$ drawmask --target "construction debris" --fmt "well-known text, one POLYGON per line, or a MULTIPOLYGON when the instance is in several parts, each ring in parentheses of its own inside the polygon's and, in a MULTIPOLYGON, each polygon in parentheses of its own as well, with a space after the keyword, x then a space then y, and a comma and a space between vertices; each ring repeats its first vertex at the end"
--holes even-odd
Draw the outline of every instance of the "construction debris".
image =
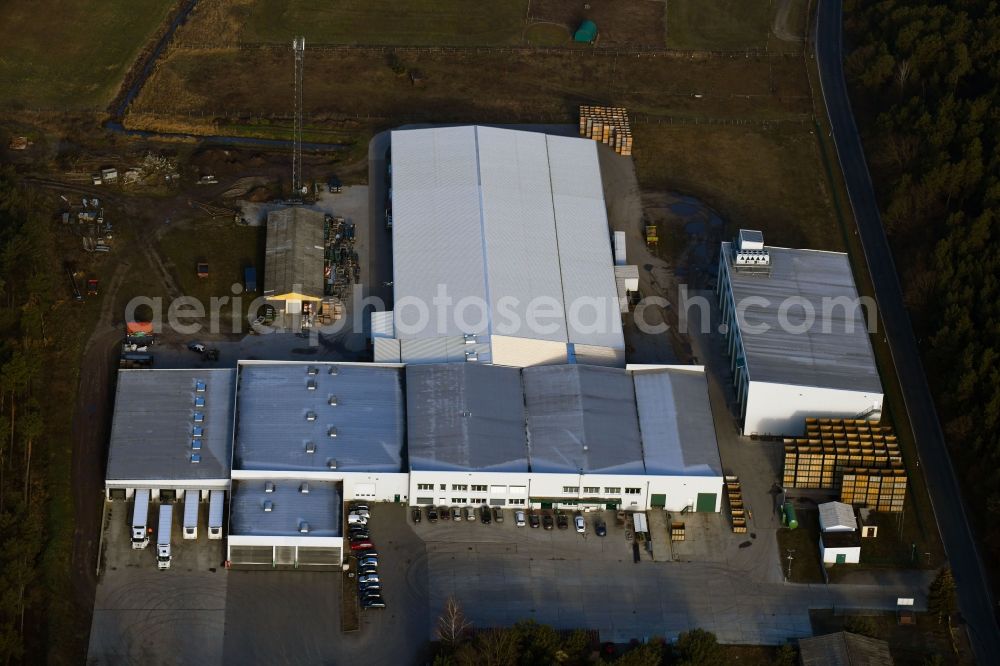
POLYGON ((601 142, 612 147, 618 153, 624 156, 630 156, 632 152, 632 136, 626 108, 620 107, 580 106, 579 128, 580 136, 601 142))

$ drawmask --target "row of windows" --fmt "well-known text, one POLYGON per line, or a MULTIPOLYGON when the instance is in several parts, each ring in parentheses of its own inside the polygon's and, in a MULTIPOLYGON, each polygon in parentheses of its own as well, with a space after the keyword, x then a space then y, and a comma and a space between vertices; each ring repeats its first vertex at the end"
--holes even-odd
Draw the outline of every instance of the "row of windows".
MULTIPOLYGON (((513 498, 508 500, 502 499, 490 499, 489 504, 493 506, 503 506, 507 504, 514 506, 525 506, 526 500, 522 498, 513 498)), ((467 505, 465 504, 479 505, 487 503, 485 498, 471 498, 471 502, 467 502, 465 497, 453 497, 450 502, 454 505, 467 505)), ((433 505, 435 500, 431 497, 416 497, 416 504, 421 505, 433 505)))
MULTIPOLYGON (((614 495, 621 494, 622 491, 621 487, 604 487, 604 494, 609 495, 614 495)), ((580 487, 570 486, 564 486, 562 489, 563 493, 570 494, 576 494, 580 492, 580 487)), ((600 487, 583 487, 584 494, 593 495, 600 493, 600 487)), ((627 487, 624 494, 641 494, 642 488, 635 488, 627 487)))
MULTIPOLYGON (((489 486, 476 484, 471 485, 465 484, 451 484, 451 491, 465 491, 478 492, 487 492, 489 486)), ((507 494, 508 490, 507 486, 493 486, 488 490, 493 494, 507 494)), ((510 486, 509 490, 511 494, 524 494, 526 490, 526 486, 510 486)), ((434 491, 434 484, 430 483, 417 483, 417 489, 434 491)), ((443 491, 447 490, 447 484, 439 484, 439 489, 443 491)))
MULTIPOLYGON (((607 495, 617 495, 622 493, 622 487, 605 487, 603 492, 607 495)), ((572 486, 563 486, 562 492, 568 494, 576 494, 580 492, 580 487, 572 486)), ((595 495, 600 493, 600 487, 583 487, 584 494, 595 495)), ((423 491, 434 491, 434 484, 418 483, 417 489, 423 491)), ((642 489, 635 487, 625 487, 624 494, 641 494, 642 489)), ((487 492, 487 485, 471 485, 471 492, 487 492)), ((452 484, 452 491, 462 491, 469 490, 469 486, 465 484, 452 484)), ((524 486, 511 486, 511 494, 523 494, 524 486)), ((502 486, 493 486, 491 493, 504 493, 507 489, 502 486)), ((447 484, 440 484, 440 490, 447 490, 447 484)))

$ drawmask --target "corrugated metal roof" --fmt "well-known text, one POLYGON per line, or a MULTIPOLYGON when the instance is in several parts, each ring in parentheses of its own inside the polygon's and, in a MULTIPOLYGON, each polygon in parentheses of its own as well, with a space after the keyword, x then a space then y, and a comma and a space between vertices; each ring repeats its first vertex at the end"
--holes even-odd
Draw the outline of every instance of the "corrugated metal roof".
MULTIPOLYGON (((848 258, 844 253, 769 247, 770 275, 735 271, 727 258, 731 256, 731 243, 723 242, 721 260, 727 261, 734 300, 737 304, 753 297, 763 297, 769 301, 768 306, 751 301, 740 326, 749 380, 754 381, 880 393, 882 389, 864 319, 858 306, 849 309, 855 323, 853 333, 846 329, 847 315, 842 307, 831 308, 824 318, 823 300, 845 297, 855 304, 858 296, 848 258), (797 333, 783 329, 779 322, 779 310, 783 302, 792 297, 807 300, 816 315, 815 323, 805 332, 797 333), (767 332, 751 333, 746 325, 768 325, 767 332)), ((803 307, 796 305, 788 309, 787 319, 794 327, 803 323, 803 307)))
POLYGON ((337 482, 328 482, 279 479, 271 482, 260 480, 234 480, 231 494, 229 534, 236 536, 261 536, 334 537, 342 536, 342 494, 337 482), (308 533, 302 533, 299 529, 303 523, 308 523, 308 533), (309 492, 304 494, 300 490, 303 483, 307 483, 309 492), (271 484, 273 492, 265 492, 265 484, 271 484), (264 510, 265 502, 269 502, 269 511, 264 510))
POLYGON ((401 361, 400 350, 400 341, 393 338, 377 337, 373 339, 373 361, 377 363, 398 363, 401 361))
POLYGON ((187 480, 228 478, 230 471, 230 450, 232 439, 232 416, 235 382, 235 369, 174 370, 170 369, 119 370, 106 479, 112 480, 141 480, 168 479, 187 480), (195 411, 203 413, 200 462, 194 465, 190 460, 195 411), (205 397, 205 406, 195 409, 195 396, 205 397), (198 392, 195 385, 200 381, 204 383, 205 392, 198 392))
POLYGON ((818 504, 819 514, 820 528, 824 531, 832 529, 836 531, 853 530, 857 530, 857 523, 852 506, 845 503, 834 501, 818 504))
POLYGON ((708 392, 707 381, 703 371, 675 369, 651 369, 632 372, 646 470, 647 474, 722 476, 722 468, 708 392))
POLYGON ((643 474, 644 468, 632 378, 622 370, 577 365, 525 367, 523 375, 529 438, 530 462, 533 471, 539 472, 643 474))
POLYGON ((892 666, 893 662, 888 642, 847 632, 838 632, 833 634, 799 639, 800 660, 803 666, 892 666))
POLYGON ((268 213, 267 224, 264 295, 270 298, 291 293, 296 293, 321 299, 324 293, 323 282, 324 258, 324 214, 297 206, 268 213))
POLYGON ((239 469, 326 471, 330 460, 335 460, 339 471, 402 472, 405 421, 401 369, 325 363, 240 363, 236 441, 233 464, 239 469), (315 453, 307 452, 310 441, 315 447, 315 453), (336 397, 336 405, 331 407, 330 398, 336 397), (310 375, 309 368, 316 368, 316 374, 310 375), (308 389, 311 381, 316 388, 308 389))
POLYGON ((394 282, 396 335, 402 339, 457 336, 467 333, 484 333, 624 348, 613 273, 613 264, 596 147, 592 141, 486 127, 451 127, 392 132, 394 282), (487 306, 485 318, 469 307, 464 327, 448 315, 440 327, 435 316, 422 331, 409 331, 402 325, 409 316, 400 305, 415 300, 431 308, 440 284, 446 287, 453 306, 470 297, 487 306), (526 315, 529 305, 542 296, 556 314, 543 318, 547 327, 530 330, 526 315), (602 306, 596 315, 588 300, 582 312, 582 325, 567 325, 567 316, 574 299, 596 299, 602 306), (595 316, 599 321, 596 332, 589 329, 595 316))
POLYGON ((408 452, 411 470, 485 470, 501 472, 528 472, 523 393, 519 369, 484 365, 466 364, 414 365, 406 367, 408 452))

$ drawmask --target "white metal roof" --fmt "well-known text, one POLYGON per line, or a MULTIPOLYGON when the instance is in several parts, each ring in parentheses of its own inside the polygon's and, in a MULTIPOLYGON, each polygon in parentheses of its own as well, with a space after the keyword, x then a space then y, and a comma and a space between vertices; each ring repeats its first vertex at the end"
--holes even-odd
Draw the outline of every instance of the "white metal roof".
POLYGON ((471 333, 484 333, 624 349, 613 269, 613 263, 596 146, 593 141, 496 128, 467 126, 396 131, 392 132, 395 335, 401 339, 451 337, 471 333), (445 288, 453 305, 470 298, 486 306, 483 318, 474 307, 467 308, 465 325, 448 316, 440 323, 435 316, 420 330, 407 330, 417 319, 413 301, 432 307, 440 285, 445 288), (544 319, 545 327, 529 326, 526 314, 531 303, 544 302, 554 315, 544 319), (574 305, 584 308, 579 322, 573 321, 574 305))
POLYGON ((228 478, 230 471, 235 375, 232 369, 136 369, 119 371, 106 477, 110 480, 191 480, 228 478), (191 462, 192 452, 201 456, 198 463, 191 462), (201 431, 197 438, 193 436, 196 425, 201 431), (198 398, 204 399, 204 405, 195 406, 198 398), (195 414, 200 414, 200 421, 195 422, 195 414), (195 440, 199 449, 191 446, 195 440))
POLYGON ((850 505, 840 502, 835 501, 824 503, 819 505, 819 518, 821 531, 830 531, 835 532, 842 531, 853 531, 857 529, 857 523, 853 509, 850 505))
POLYGON ((749 380, 754 381, 845 390, 883 393, 865 321, 857 302, 858 296, 847 254, 835 252, 767 247, 770 258, 769 273, 737 271, 731 264, 732 244, 723 242, 720 261, 726 262, 735 303, 748 304, 739 326, 749 380), (808 302, 815 314, 815 322, 804 332, 795 332, 794 328, 805 324, 803 307, 787 299, 808 302), (838 298, 845 298, 854 304, 847 312, 841 307, 824 307, 824 299, 831 304, 838 298), (791 327, 781 325, 780 312, 784 302, 789 302, 786 318, 791 327), (748 327, 767 325, 767 331, 752 333, 748 327), (848 329, 848 318, 854 319, 853 331, 848 329), (763 298, 768 302, 748 300, 763 298))

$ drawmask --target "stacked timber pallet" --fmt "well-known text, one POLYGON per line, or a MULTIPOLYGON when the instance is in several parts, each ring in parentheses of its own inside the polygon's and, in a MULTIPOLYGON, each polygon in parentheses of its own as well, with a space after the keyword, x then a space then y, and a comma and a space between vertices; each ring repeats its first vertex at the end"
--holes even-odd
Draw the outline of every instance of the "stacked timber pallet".
POLYGON ((746 511, 743 500, 742 495, 741 485, 737 476, 730 475, 725 477, 725 485, 731 513, 732 521, 732 531, 735 533, 747 533, 747 528, 746 511))
POLYGON ((632 136, 627 113, 624 107, 580 106, 579 135, 600 142, 612 147, 616 152, 624 156, 630 156, 632 152, 632 136))
POLYGON ((671 541, 685 541, 685 522, 675 522, 671 523, 670 536, 671 541))
POLYGON ((783 483, 786 488, 809 488, 841 491, 841 501, 885 511, 901 511, 906 483, 906 477, 898 442, 890 427, 877 422, 857 419, 826 419, 808 418, 804 438, 784 438, 785 447, 783 483))

